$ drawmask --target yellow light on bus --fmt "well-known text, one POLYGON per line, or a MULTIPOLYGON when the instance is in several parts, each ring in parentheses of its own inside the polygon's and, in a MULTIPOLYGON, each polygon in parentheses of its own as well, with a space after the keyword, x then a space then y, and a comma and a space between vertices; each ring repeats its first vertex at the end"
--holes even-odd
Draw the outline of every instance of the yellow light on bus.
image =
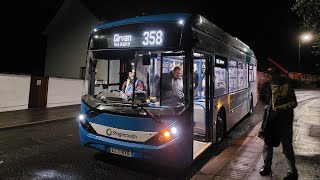
POLYGON ((166 138, 170 137, 170 135, 169 131, 165 131, 164 134, 164 135, 166 138))
POLYGON ((223 106, 222 105, 220 101, 218 101, 217 105, 216 103, 216 108, 219 109, 223 106))

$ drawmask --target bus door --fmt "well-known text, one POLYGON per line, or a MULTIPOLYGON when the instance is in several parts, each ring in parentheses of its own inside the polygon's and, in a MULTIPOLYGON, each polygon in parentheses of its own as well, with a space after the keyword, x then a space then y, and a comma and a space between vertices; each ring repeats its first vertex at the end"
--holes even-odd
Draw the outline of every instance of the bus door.
MULTIPOLYGON (((193 158, 193 127, 192 120, 193 114, 192 97, 192 90, 191 88, 192 82, 190 81, 192 77, 192 68, 191 53, 161 53, 160 66, 160 82, 161 86, 160 97, 160 105, 165 106, 174 107, 175 115, 176 123, 180 130, 181 134, 179 135, 180 141, 178 149, 175 154, 180 160, 188 165, 192 164, 193 158), (178 85, 174 82, 178 78, 180 79, 180 87, 182 83, 183 88, 183 92, 179 92, 179 97, 178 99, 175 97, 169 99, 171 91, 167 91, 170 89, 174 90, 174 86, 178 85), (174 73, 177 68, 180 72, 180 77, 176 77, 178 75, 174 73)), ((176 94, 175 92, 172 94, 176 94)))
MULTIPOLYGON (((193 134, 194 140, 202 142, 210 142, 212 137, 211 138, 212 124, 209 123, 213 121, 210 112, 212 108, 210 106, 210 97, 212 97, 212 93, 209 82, 212 77, 210 77, 211 71, 210 65, 211 64, 211 55, 203 53, 194 53, 193 56, 193 94, 194 98, 193 99, 194 113, 193 122, 194 120, 193 134)), ((194 146, 198 146, 195 143, 194 146)), ((203 143, 202 145, 199 147, 203 147, 203 143)))

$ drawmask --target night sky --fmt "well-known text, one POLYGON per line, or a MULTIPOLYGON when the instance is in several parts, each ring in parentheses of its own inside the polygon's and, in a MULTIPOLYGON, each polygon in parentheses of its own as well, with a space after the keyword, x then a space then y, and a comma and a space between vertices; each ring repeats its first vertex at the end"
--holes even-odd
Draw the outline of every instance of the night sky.
MULTIPOLYGON (((137 16, 144 14, 171 13, 176 12, 188 12, 201 14, 219 27, 233 36, 237 37, 252 48, 255 53, 259 62, 263 63, 268 57, 272 58, 280 64, 290 71, 297 71, 298 67, 298 37, 301 31, 300 29, 301 21, 290 9, 295 1, 278 1, 274 0, 262 1, 236 1, 232 0, 212 1, 209 6, 208 1, 193 0, 185 1, 161 0, 125 1, 116 1, 111 4, 110 1, 86 0, 81 0, 86 7, 97 17, 108 21, 137 16)), ((61 0, 53 0, 49 1, 43 1, 39 6, 42 8, 32 7, 26 10, 22 6, 23 12, 21 15, 29 14, 34 8, 39 14, 36 18, 38 22, 34 20, 31 22, 20 18, 13 22, 6 20, 12 26, 18 26, 17 21, 28 27, 23 30, 15 28, 14 32, 20 34, 19 38, 15 37, 4 37, 8 44, 5 49, 8 54, 14 54, 17 60, 21 64, 21 68, 13 67, 17 64, 12 62, 4 66, 0 66, 0 72, 17 72, 42 75, 41 70, 44 66, 45 38, 41 33, 53 17, 63 1, 61 0), (39 47, 38 43, 34 43, 35 35, 38 29, 40 22, 40 60, 38 48, 33 49, 33 47, 39 47), (15 49, 24 47, 21 53, 16 53, 15 49)), ((302 68, 305 72, 312 73, 315 71, 314 65, 318 63, 320 58, 312 55, 310 49, 311 43, 301 45, 301 56, 302 68)), ((15 12, 22 12, 16 10, 15 12)))
MULTIPOLYGON (((88 8, 95 12, 96 16, 112 21, 118 19, 136 16, 143 14, 151 14, 175 12, 189 12, 201 14, 219 27, 233 36, 237 37, 251 47, 255 53, 261 65, 267 58, 271 58, 290 71, 298 71, 298 37, 300 33, 300 28, 301 22, 297 16, 291 10, 294 1, 278 1, 274 0, 262 1, 236 1, 232 0, 214 1, 209 4, 205 1, 198 0, 180 1, 151 1, 139 1, 139 4, 135 1, 131 1, 127 3, 119 3, 120 5, 114 8, 107 4, 102 4, 101 1, 93 0, 83 0, 88 8)), ((302 69, 306 72, 312 73, 315 69, 316 57, 312 55, 310 50, 311 44, 301 45, 301 59, 302 69)))

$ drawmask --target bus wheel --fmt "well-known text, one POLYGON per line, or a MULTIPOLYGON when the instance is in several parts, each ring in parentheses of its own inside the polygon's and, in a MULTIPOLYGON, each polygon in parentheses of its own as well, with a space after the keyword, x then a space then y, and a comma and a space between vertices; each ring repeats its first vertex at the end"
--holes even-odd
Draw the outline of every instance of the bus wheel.
POLYGON ((216 125, 216 141, 219 142, 222 140, 225 134, 225 117, 223 112, 221 111, 219 111, 217 116, 216 125))

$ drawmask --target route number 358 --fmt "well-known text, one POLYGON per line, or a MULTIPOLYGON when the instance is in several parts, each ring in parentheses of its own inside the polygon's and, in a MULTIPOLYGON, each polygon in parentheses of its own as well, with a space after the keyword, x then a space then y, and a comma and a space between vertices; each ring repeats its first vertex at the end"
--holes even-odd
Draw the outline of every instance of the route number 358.
POLYGON ((163 41, 163 32, 160 30, 156 31, 144 31, 143 34, 144 40, 142 41, 143 45, 147 46, 149 45, 153 46, 151 45, 162 45, 163 41))

